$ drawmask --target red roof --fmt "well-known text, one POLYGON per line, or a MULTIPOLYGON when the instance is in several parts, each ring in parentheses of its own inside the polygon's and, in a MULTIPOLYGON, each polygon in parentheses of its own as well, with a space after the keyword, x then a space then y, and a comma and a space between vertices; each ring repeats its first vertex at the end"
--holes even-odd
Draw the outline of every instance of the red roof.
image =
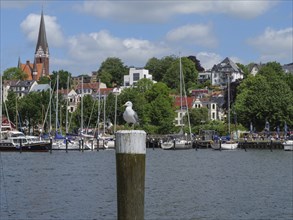
MULTIPOLYGON (((193 103, 194 99, 193 97, 182 97, 182 104, 184 108, 186 105, 186 101, 189 109, 192 108, 193 103)), ((175 107, 179 107, 180 109, 181 103, 181 97, 179 96, 175 96, 175 101, 174 103, 175 107)))
POLYGON ((36 75, 35 79, 32 78, 33 67, 33 63, 30 63, 28 60, 25 64, 21 64, 20 67, 21 70, 27 74, 28 78, 26 80, 37 80, 37 82, 40 78, 42 74, 43 66, 43 64, 41 63, 36 64, 37 75, 36 75))

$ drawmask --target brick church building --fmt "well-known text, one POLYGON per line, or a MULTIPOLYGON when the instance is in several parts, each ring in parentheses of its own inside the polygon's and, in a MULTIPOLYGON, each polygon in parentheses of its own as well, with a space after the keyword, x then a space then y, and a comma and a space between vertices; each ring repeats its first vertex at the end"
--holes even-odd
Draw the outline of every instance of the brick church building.
POLYGON ((27 81, 28 80, 34 80, 38 81, 41 77, 48 76, 49 76, 49 49, 46 34, 45 24, 43 12, 42 10, 38 37, 36 48, 34 56, 34 61, 32 64, 29 60, 22 64, 19 57, 18 64, 18 68, 19 68, 28 75, 27 81))

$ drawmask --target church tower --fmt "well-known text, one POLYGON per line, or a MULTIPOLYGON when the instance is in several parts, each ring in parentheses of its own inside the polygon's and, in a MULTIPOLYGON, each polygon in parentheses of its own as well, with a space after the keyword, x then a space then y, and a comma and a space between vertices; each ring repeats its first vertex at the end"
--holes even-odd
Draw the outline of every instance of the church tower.
POLYGON ((44 20, 43 11, 42 9, 40 24, 39 30, 38 39, 35 52, 35 63, 36 65, 41 64, 42 66, 42 71, 40 75, 41 77, 44 76, 49 76, 49 49, 46 34, 45 24, 44 20))

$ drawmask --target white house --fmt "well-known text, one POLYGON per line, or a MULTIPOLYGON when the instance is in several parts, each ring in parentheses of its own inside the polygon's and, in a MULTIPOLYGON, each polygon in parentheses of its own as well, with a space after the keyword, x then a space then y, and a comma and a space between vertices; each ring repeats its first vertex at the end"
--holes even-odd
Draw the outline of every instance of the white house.
POLYGON ((129 75, 124 75, 124 81, 123 86, 126 87, 132 86, 139 81, 139 80, 144 78, 152 80, 152 75, 149 74, 149 70, 142 68, 130 68, 129 71, 129 75))
POLYGON ((222 86, 226 86, 228 81, 228 77, 230 74, 230 83, 233 82, 234 82, 239 79, 243 79, 243 73, 241 69, 231 60, 227 57, 220 63, 214 66, 211 71, 211 81, 212 85, 222 86))

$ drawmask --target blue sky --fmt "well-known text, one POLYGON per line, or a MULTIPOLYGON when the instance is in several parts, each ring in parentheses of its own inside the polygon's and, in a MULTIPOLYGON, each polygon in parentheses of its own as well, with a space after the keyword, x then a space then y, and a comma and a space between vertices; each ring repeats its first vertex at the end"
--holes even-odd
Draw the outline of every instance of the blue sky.
POLYGON ((1 72, 10 67, 16 67, 19 56, 23 63, 27 60, 33 61, 42 8, 45 16, 45 23, 50 53, 50 71, 62 69, 70 72, 75 76, 82 74, 89 74, 98 69, 103 61, 109 57, 119 57, 126 66, 143 67, 151 57, 161 58, 170 55, 185 56, 194 55, 199 59, 203 67, 207 69, 220 62, 226 57, 230 57, 234 62, 239 62, 243 64, 276 61, 283 65, 293 62, 292 54, 293 48, 293 1, 287 0, 218 1, 185 1, 167 0, 157 1, 153 0, 145 1, 138 0, 134 1, 48 1, 28 1, 1 0, 1 72))

